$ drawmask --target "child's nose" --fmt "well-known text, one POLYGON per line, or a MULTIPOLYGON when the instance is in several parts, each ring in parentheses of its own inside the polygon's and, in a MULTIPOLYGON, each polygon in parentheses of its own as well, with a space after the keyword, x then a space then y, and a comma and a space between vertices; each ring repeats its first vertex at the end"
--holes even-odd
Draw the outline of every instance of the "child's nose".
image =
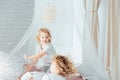
POLYGON ((46 40, 46 38, 43 39, 46 40))

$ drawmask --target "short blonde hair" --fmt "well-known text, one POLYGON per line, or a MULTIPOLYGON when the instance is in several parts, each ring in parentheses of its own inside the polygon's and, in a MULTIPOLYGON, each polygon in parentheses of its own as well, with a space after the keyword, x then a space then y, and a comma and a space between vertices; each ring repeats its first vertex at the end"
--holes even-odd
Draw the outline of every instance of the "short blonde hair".
POLYGON ((77 74, 77 71, 74 67, 72 63, 67 57, 59 55, 57 55, 53 57, 52 62, 54 62, 55 63, 58 70, 58 74, 64 77, 68 77, 72 74, 77 74))
POLYGON ((48 33, 49 37, 49 42, 51 42, 51 39, 52 37, 50 32, 47 28, 43 27, 41 28, 40 28, 37 35, 36 34, 36 39, 38 42, 39 44, 41 42, 40 39, 41 32, 48 33))

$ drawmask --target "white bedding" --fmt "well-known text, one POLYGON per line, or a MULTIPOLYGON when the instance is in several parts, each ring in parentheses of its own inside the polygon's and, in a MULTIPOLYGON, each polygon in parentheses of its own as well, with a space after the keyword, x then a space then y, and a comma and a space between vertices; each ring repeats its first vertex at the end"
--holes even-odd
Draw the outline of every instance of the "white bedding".
POLYGON ((28 80, 28 78, 33 77, 33 80, 67 80, 65 78, 59 75, 51 74, 52 73, 49 74, 41 72, 28 72, 20 79, 23 80, 28 80))

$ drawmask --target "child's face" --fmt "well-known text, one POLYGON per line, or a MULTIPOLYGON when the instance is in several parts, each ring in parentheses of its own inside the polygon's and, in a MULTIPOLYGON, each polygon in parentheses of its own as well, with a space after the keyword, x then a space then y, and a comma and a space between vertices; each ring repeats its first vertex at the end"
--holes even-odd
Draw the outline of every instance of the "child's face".
POLYGON ((40 39, 42 44, 46 44, 49 43, 49 37, 48 33, 42 32, 40 34, 40 39))

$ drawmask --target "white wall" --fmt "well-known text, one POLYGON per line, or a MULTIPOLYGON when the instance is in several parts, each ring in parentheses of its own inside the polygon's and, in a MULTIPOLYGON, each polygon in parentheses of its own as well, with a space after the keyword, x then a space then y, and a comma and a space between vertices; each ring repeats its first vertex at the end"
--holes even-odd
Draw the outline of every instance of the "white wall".
POLYGON ((34 1, 35 0, 0 0, 0 51, 4 51, 6 52, 11 50, 21 38, 23 35, 25 31, 29 26, 31 22, 33 13, 34 1))

